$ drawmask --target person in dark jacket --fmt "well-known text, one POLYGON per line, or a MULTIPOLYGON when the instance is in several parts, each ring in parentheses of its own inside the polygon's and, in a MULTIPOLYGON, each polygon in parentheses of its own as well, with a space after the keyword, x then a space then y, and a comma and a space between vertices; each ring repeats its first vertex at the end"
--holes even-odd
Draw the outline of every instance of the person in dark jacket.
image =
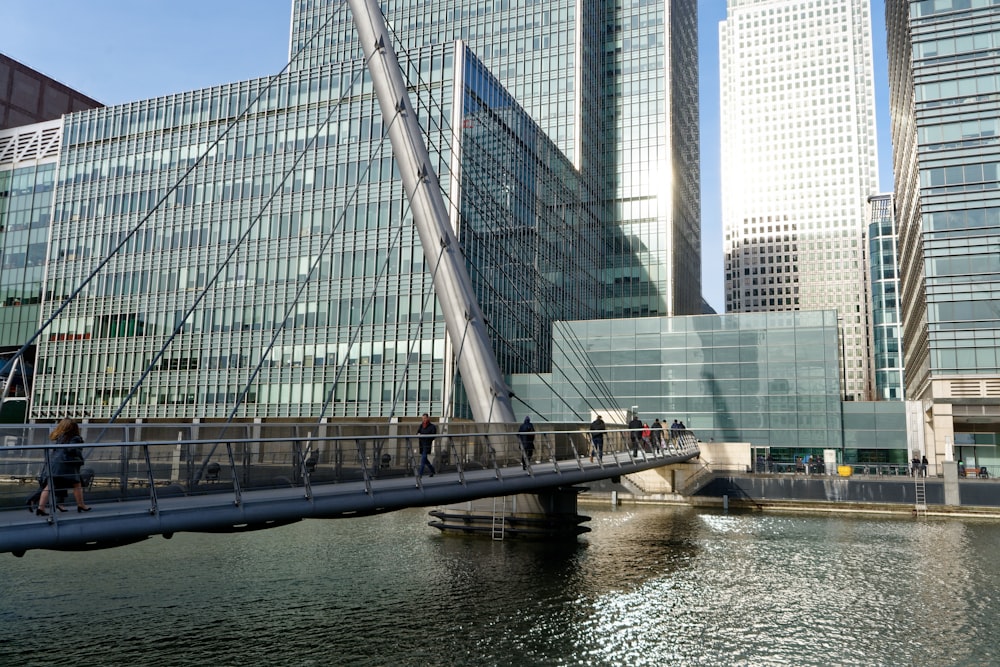
POLYGON ((519 438, 522 450, 522 468, 526 470, 528 465, 532 460, 534 451, 535 429, 530 420, 530 416, 526 416, 519 429, 519 438))
POLYGON ((604 437, 606 429, 606 425, 601 416, 599 416, 590 424, 591 437, 593 445, 590 459, 593 463, 595 450, 599 459, 603 458, 603 451, 604 437))
POLYGON ((436 426, 431 422, 428 413, 422 414, 422 421, 416 432, 419 436, 424 436, 419 438, 419 447, 421 456, 419 469, 417 473, 418 477, 423 476, 425 467, 429 468, 431 478, 435 475, 435 468, 430 462, 428 458, 431 453, 433 444, 433 435, 437 433, 436 426))
POLYGON ((628 424, 628 427, 630 431, 629 435, 632 446, 632 456, 637 457, 639 447, 641 442, 642 432, 644 426, 643 422, 635 414, 628 424))
POLYGON ((653 448, 658 453, 662 452, 663 446, 664 425, 660 421, 657 417, 650 428, 653 448))
MULTIPOLYGON (((72 488, 78 512, 86 512, 92 509, 84 503, 80 469, 84 463, 82 448, 76 446, 57 449, 52 456, 51 467, 52 472, 51 483, 42 490, 36 514, 42 516, 49 515, 44 509, 48 500, 50 488, 54 488, 56 492, 72 488)), ((50 435, 50 440, 58 444, 69 444, 78 445, 83 443, 78 424, 73 419, 65 418, 59 422, 50 435)))

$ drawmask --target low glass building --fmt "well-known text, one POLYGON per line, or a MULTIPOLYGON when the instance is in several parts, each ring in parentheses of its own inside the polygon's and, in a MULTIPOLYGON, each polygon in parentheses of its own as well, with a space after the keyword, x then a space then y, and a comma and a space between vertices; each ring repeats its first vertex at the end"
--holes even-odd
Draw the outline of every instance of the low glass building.
POLYGON ((905 403, 842 402, 841 395, 837 311, 778 312, 565 322, 555 324, 552 375, 542 380, 519 375, 512 383, 524 407, 554 421, 587 423, 597 414, 614 419, 634 410, 645 423, 681 421, 704 442, 746 442, 758 447, 769 447, 777 460, 793 460, 794 456, 842 448, 844 462, 907 462, 905 403))

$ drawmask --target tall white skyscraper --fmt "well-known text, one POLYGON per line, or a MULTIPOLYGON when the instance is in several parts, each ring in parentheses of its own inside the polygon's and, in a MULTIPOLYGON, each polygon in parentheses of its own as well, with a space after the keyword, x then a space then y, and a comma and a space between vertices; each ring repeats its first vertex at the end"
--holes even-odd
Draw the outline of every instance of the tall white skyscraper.
POLYGON ((864 242, 867 198, 877 192, 877 163, 870 7, 868 0, 728 0, 727 19, 720 24, 722 191, 727 312, 836 309, 840 318, 845 362, 843 377, 845 397, 866 401, 870 395, 867 331, 864 242))

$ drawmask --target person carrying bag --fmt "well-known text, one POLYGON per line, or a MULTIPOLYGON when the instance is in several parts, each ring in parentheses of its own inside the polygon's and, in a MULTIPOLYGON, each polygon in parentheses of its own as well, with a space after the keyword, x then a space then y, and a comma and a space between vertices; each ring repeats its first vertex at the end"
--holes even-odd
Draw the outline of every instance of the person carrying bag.
MULTIPOLYGON (((78 512, 89 512, 92 508, 84 504, 82 482, 80 471, 84 463, 83 450, 79 447, 70 447, 56 451, 51 462, 52 478, 50 483, 42 490, 35 513, 40 516, 49 516, 45 509, 50 489, 54 488, 58 494, 72 488, 78 512)), ((83 444, 78 424, 72 419, 64 418, 50 434, 50 440, 58 444, 83 444)), ((65 510, 57 505, 61 512, 65 510)))

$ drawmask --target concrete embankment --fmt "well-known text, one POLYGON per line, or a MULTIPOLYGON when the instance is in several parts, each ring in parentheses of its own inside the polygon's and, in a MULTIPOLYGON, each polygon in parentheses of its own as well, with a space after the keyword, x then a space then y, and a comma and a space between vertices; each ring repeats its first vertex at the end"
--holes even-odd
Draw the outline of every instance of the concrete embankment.
MULTIPOLYGON (((839 477, 822 475, 756 474, 723 471, 704 475, 696 486, 683 495, 667 489, 649 490, 641 479, 633 480, 627 477, 589 485, 589 491, 579 496, 580 504, 616 502, 621 504, 634 503, 656 503, 759 511, 856 513, 914 515, 919 507, 917 481, 911 477, 839 477)), ((923 480, 925 509, 919 513, 931 516, 965 516, 1000 519, 1000 480, 927 478, 923 480)))

